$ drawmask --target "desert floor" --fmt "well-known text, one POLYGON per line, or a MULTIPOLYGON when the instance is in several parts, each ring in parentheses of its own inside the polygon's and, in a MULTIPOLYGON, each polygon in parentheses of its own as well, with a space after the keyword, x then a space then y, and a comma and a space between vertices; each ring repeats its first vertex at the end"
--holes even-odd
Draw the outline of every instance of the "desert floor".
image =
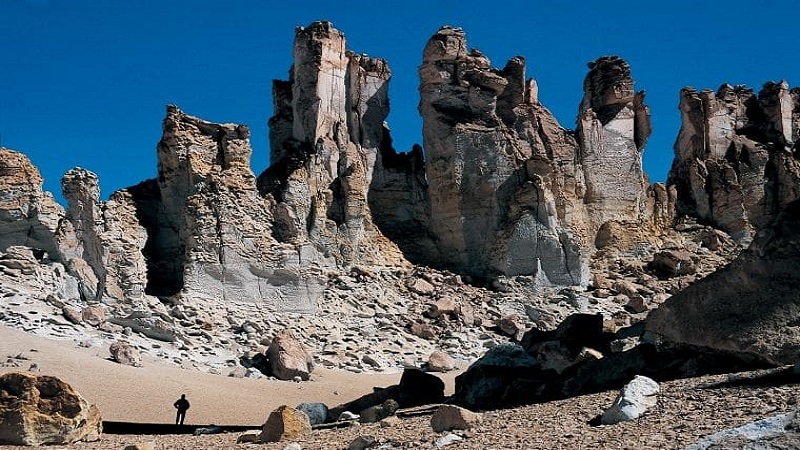
MULTIPOLYGON (((87 400, 98 405, 105 420, 156 423, 170 423, 174 418, 172 403, 183 392, 193 402, 186 421, 195 424, 233 424, 259 426, 273 409, 282 404, 294 405, 306 401, 320 401, 332 406, 346 402, 371 391, 373 386, 387 386, 398 382, 400 374, 358 374, 320 369, 311 381, 299 383, 265 380, 239 379, 163 366, 148 360, 142 368, 122 366, 107 360, 104 349, 85 349, 39 338, 5 327, 0 328, 0 371, 26 370, 34 363, 42 373, 55 375, 76 387, 87 400), (20 367, 9 367, 9 360, 20 367)), ((661 383, 660 403, 641 419, 612 426, 593 426, 588 423, 613 401, 616 392, 606 392, 513 409, 485 412, 483 422, 475 429, 458 433, 464 440, 445 448, 484 449, 664 449, 681 448, 711 433, 796 409, 800 396, 798 380, 777 379, 763 372, 710 376, 661 383)), ((304 449, 345 449, 352 440, 361 435, 373 435, 384 448, 436 448, 435 441, 443 435, 432 432, 429 415, 404 419, 389 428, 371 424, 331 430, 318 430, 298 442, 304 449)), ((121 449, 130 444, 152 442, 154 449, 179 449, 254 448, 253 444, 235 444, 240 432, 206 436, 176 435, 104 435, 100 442, 71 444, 65 448, 87 450, 121 449)), ((285 442, 254 446, 266 450, 285 448, 285 442)), ((443 374, 448 391, 452 391, 455 373, 443 374)))

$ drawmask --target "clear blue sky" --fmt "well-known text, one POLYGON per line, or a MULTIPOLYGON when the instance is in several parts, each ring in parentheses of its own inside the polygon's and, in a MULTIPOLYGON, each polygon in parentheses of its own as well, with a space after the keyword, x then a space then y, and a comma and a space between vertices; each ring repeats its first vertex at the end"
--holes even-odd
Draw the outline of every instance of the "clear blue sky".
POLYGON ((0 144, 27 154, 44 173, 45 188, 60 196, 59 178, 69 167, 82 166, 99 174, 104 199, 113 191, 156 175, 156 149, 166 104, 175 103, 188 113, 211 121, 243 123, 251 127, 256 175, 268 165, 267 120, 272 113, 270 80, 287 77, 295 26, 327 19, 346 34, 350 50, 388 59, 393 75, 390 94, 392 112, 389 119, 397 149, 406 150, 421 139, 421 121, 417 112, 417 71, 425 41, 443 24, 464 27, 471 47, 480 49, 500 68, 512 56, 521 55, 528 60, 528 76, 538 80, 541 100, 565 127, 573 128, 588 60, 615 53, 630 61, 638 89, 646 89, 655 130, 645 150, 645 169, 653 181, 663 181, 672 159, 672 146, 679 127, 678 92, 684 86, 717 88, 721 83, 744 84, 759 89, 765 81, 785 79, 793 86, 800 83, 800 39, 797 31, 800 3, 796 0, 722 1, 524 0, 335 1, 305 0, 295 2, 192 0, 0 0, 0 144))

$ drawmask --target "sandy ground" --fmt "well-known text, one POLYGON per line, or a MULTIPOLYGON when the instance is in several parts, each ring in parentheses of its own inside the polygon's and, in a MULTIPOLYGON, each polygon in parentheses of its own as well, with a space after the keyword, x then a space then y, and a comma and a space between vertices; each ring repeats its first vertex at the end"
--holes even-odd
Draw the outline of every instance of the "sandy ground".
MULTIPOLYGON (((322 402, 332 407, 371 392, 373 387, 385 387, 398 383, 401 373, 357 374, 340 370, 315 369, 311 381, 299 383, 264 379, 242 379, 204 373, 161 365, 157 360, 144 360, 144 367, 139 368, 121 365, 109 360, 107 350, 100 348, 85 349, 67 341, 58 342, 37 337, 0 325, 0 373, 28 369, 31 364, 36 364, 41 374, 54 375, 75 387, 88 401, 98 406, 105 420, 116 421, 156 423, 172 423, 175 419, 173 403, 184 392, 191 404, 186 420, 187 424, 248 425, 260 426, 271 411, 284 404, 294 406, 302 402, 322 402), (6 367, 3 363, 20 354, 28 360, 14 360, 20 367, 6 367)), ((447 393, 452 393, 456 373, 439 374, 445 382, 447 393)))
MULTIPOLYGON (((800 378, 774 380, 768 371, 701 377, 662 383, 658 404, 640 419, 612 426, 594 426, 589 422, 613 402, 616 392, 610 391, 513 409, 483 412, 483 420, 475 429, 456 432, 463 440, 443 448, 462 449, 617 449, 645 450, 680 449, 712 433, 797 409, 800 402, 800 378)), ((320 370, 314 381, 300 383, 230 378, 153 365, 137 368, 122 366, 106 360, 99 350, 76 348, 30 336, 22 332, 0 327, 0 364, 18 353, 31 360, 22 360, 22 371, 34 362, 46 373, 56 375, 77 387, 88 400, 98 405, 106 420, 170 423, 174 419, 171 403, 184 391, 193 404, 187 420, 195 424, 240 424, 258 427, 276 406, 307 401, 321 401, 331 405, 339 404, 371 391, 373 386, 386 386, 398 382, 400 374, 367 375, 320 370)), ((387 428, 376 424, 357 424, 348 428, 316 431, 296 441, 303 450, 344 450, 358 436, 373 435, 382 449, 434 449, 445 433, 435 433, 430 426, 430 416, 405 418, 387 428)), ((179 435, 103 435, 101 441, 48 448, 84 450, 123 450, 127 445, 147 443, 155 450, 177 450, 240 449, 283 450, 289 442, 256 445, 235 443, 240 432, 203 436, 179 435)), ((454 374, 444 375, 448 390, 452 390, 454 374)), ((0 450, 10 450, 18 447, 0 445, 0 450)))

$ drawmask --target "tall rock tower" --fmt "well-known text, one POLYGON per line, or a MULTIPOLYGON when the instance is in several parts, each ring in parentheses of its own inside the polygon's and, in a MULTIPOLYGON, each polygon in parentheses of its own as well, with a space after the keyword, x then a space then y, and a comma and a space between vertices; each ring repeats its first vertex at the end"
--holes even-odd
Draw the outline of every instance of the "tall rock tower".
POLYGON ((374 225, 368 204, 368 196, 374 168, 382 145, 388 138, 388 129, 383 125, 389 110, 388 83, 391 75, 386 61, 346 51, 345 36, 329 22, 316 22, 297 29, 294 44, 294 59, 289 81, 275 81, 273 85, 274 115, 270 120, 271 166, 259 176, 258 184, 261 194, 274 198, 274 234, 281 241, 297 246, 307 258, 321 261, 329 258, 336 264, 402 262, 403 258, 396 246, 384 236, 374 225))

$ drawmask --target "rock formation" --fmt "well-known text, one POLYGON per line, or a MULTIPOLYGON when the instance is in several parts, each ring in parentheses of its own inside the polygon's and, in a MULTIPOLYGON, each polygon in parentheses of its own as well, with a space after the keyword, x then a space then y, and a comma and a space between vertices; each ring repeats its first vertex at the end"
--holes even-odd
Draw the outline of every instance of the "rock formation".
POLYGON ((211 123, 188 115, 176 107, 169 105, 164 123, 164 134, 158 146, 159 156, 158 178, 144 182, 126 190, 136 204, 137 216, 147 231, 147 242, 143 247, 147 268, 147 292, 154 295, 173 295, 181 292, 221 299, 234 298, 244 301, 264 301, 277 308, 305 311, 312 310, 321 291, 320 277, 313 272, 302 272, 295 269, 303 259, 301 250, 278 244, 272 237, 271 202, 258 195, 250 165, 249 129, 243 125, 211 123))
POLYGON ((635 94, 628 64, 616 57, 603 57, 590 64, 577 134, 561 127, 549 111, 538 102, 536 81, 525 79, 525 59, 516 56, 501 70, 492 68, 488 59, 480 51, 468 49, 463 30, 444 26, 427 42, 420 71, 420 112, 423 117, 431 216, 429 225, 439 247, 438 263, 455 271, 476 275, 541 275, 550 282, 561 285, 586 285, 588 276, 587 261, 600 226, 609 221, 636 222, 651 220, 669 199, 665 193, 649 193, 641 165, 641 152, 650 131, 649 114, 641 93, 635 94))
POLYGON ((64 261, 70 271, 80 282, 84 299, 88 301, 99 301, 104 295, 113 299, 133 301, 141 299, 144 294, 147 281, 146 263, 142 253, 147 240, 146 230, 139 222, 136 204, 127 190, 115 192, 107 202, 101 202, 99 197, 100 191, 98 177, 90 171, 80 168, 73 168, 63 176, 61 182, 63 193, 68 205, 61 235, 61 248, 64 261))
POLYGON ((800 360, 800 327, 797 322, 800 312, 800 300, 797 295, 797 287, 800 280, 797 270, 800 259, 800 200, 787 204, 775 224, 761 231, 750 246, 732 263, 676 294, 647 317, 647 330, 660 336, 670 343, 695 346, 735 355, 741 358, 779 364, 790 364, 800 360))
POLYGON ((580 105, 577 132, 586 189, 584 198, 592 223, 598 226, 609 220, 632 220, 644 216, 646 211, 646 182, 642 167, 642 151, 651 131, 649 110, 644 104, 644 92, 635 92, 629 65, 619 57, 603 57, 589 64, 590 70, 584 82, 584 97, 580 105))
POLYGON ((80 441, 89 442, 99 440, 102 432, 102 423, 99 411, 96 406, 88 404, 85 399, 68 384, 52 376, 40 376, 16 372, 0 375, 0 443, 15 445, 69 444, 80 441))
POLYGON ((304 259, 319 261, 332 258, 331 264, 403 262, 402 256, 394 245, 374 226, 369 206, 369 191, 375 166, 383 145, 389 139, 384 120, 388 114, 388 82, 391 74, 386 61, 350 52, 346 48, 344 35, 329 22, 315 22, 306 28, 298 27, 294 43, 294 64, 291 69, 289 81, 274 81, 273 88, 275 114, 270 120, 271 166, 259 176, 258 184, 261 194, 273 199, 274 235, 280 241, 295 246, 304 259))
POLYGON ((796 157, 797 143, 800 138, 800 89, 789 89, 787 82, 773 83, 766 83, 758 95, 744 86, 722 85, 716 93, 710 90, 696 91, 688 87, 681 91, 680 109, 682 117, 682 126, 675 145, 675 159, 667 181, 676 187, 678 195, 677 210, 679 214, 692 216, 703 222, 726 231, 741 242, 749 242, 754 232, 768 224, 787 203, 800 197, 800 163, 796 157))
POLYGON ((50 257, 57 260, 59 253, 56 236, 63 213, 63 209, 55 201, 49 193, 42 191, 43 180, 39 171, 25 155, 0 146, 0 251, 5 251, 9 246, 22 245, 47 252, 50 257))

